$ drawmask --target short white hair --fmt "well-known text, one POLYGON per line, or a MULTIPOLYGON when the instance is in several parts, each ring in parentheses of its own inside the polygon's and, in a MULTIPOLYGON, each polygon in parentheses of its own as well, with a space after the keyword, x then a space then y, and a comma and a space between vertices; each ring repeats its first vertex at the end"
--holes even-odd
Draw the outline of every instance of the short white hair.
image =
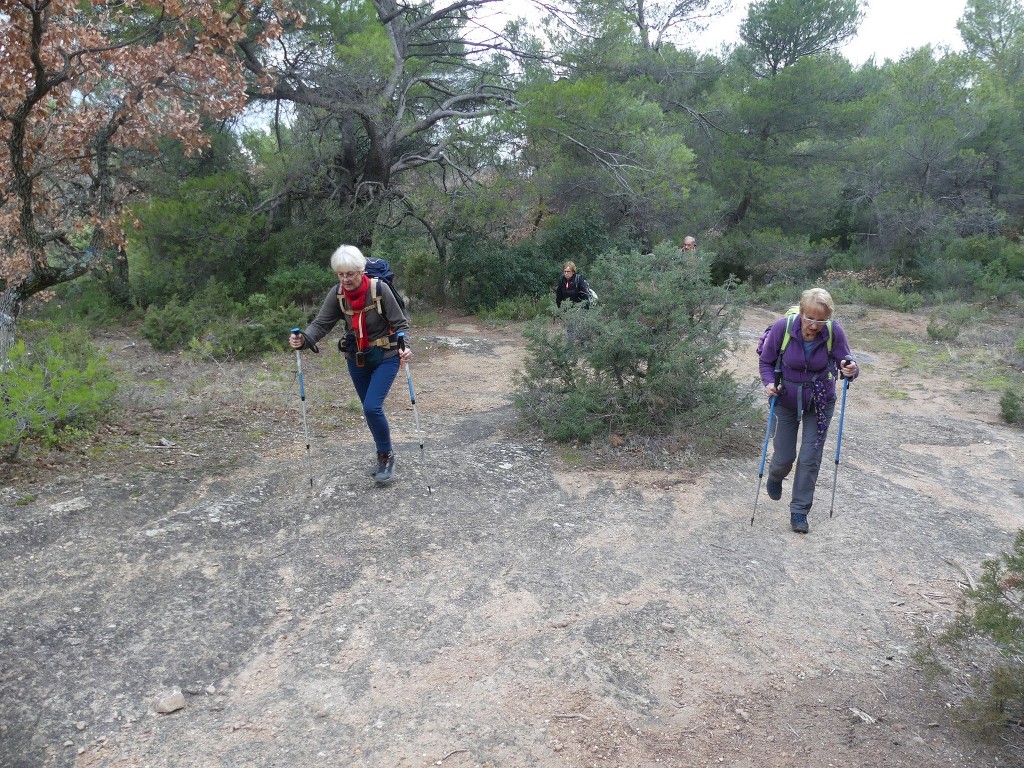
POLYGON ((351 245, 341 245, 334 252, 331 257, 330 262, 331 269, 335 272, 342 271, 356 271, 361 272, 365 270, 366 260, 359 248, 351 245))

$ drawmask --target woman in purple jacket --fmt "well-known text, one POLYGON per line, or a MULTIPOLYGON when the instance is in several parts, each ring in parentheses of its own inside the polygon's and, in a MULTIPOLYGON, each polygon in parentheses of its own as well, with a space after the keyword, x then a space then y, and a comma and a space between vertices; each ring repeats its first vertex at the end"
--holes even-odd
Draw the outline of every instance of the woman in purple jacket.
POLYGON ((766 396, 777 398, 775 408, 777 423, 766 488, 769 497, 775 501, 781 499, 783 482, 796 462, 790 510, 792 529, 799 533, 809 533, 807 516, 811 508, 826 435, 835 408, 837 376, 853 379, 859 375, 858 364, 852 359, 846 335, 839 324, 832 321, 834 301, 825 289, 813 288, 802 293, 798 315, 780 318, 771 328, 760 355, 759 368, 766 396), (797 435, 803 424, 799 453, 797 458, 797 435))

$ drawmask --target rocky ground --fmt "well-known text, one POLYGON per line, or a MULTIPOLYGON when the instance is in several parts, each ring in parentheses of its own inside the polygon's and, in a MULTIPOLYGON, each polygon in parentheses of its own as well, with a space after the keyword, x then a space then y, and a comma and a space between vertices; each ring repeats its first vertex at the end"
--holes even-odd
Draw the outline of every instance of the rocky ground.
MULTIPOLYGON (((1024 527, 1024 434, 1001 423, 997 394, 973 386, 960 367, 923 372, 910 366, 902 340, 925 338, 921 319, 871 310, 844 320, 865 371, 848 398, 834 517, 828 516, 833 464, 823 470, 808 537, 790 532, 786 504, 761 497, 751 526, 759 451, 690 468, 667 456, 663 468, 637 469, 608 451, 592 455, 550 445, 511 429, 513 376, 525 348, 520 334, 456 318, 419 332, 413 369, 422 432, 417 434, 404 380, 397 382, 388 404, 399 453, 399 481, 377 489, 369 476, 373 449, 336 354, 304 357, 312 444, 307 465, 292 356, 254 364, 219 365, 159 354, 131 335, 103 340, 113 361, 135 382, 123 388, 124 415, 81 456, 27 456, 6 471, 0 496, 0 766, 216 766, 230 768, 277 766, 758 766, 1010 766, 1024 763, 1024 739, 1018 728, 987 744, 956 728, 957 686, 925 675, 916 639, 945 627, 965 584, 1024 527)), ((772 314, 755 309, 746 316, 734 365, 743 381, 755 378, 752 345, 772 314)))

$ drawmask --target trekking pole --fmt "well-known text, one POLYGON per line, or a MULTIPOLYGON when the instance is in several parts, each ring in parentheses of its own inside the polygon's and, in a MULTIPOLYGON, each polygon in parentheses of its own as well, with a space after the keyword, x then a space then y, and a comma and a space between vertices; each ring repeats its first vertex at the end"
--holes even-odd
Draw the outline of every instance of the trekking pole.
POLYGON ((750 524, 753 526, 758 504, 760 491, 763 479, 768 445, 770 437, 775 405, 777 400, 777 395, 773 395, 770 399, 770 403, 767 424, 759 470, 759 479, 753 512, 751 518, 750 524))
MULTIPOLYGON (((295 349, 302 415, 305 441, 307 464, 311 490, 314 486, 310 447, 310 442, 307 419, 305 398, 304 381, 301 360, 301 349, 295 349)), ((294 328, 290 330, 292 334, 301 334, 301 329, 294 328)))
MULTIPOLYGON (((851 380, 840 373, 844 381, 842 398, 835 456, 835 462, 830 510, 830 520, 833 515, 836 490, 837 475, 840 462, 840 456, 847 391, 851 380)), ((851 356, 846 356, 843 362, 849 364, 852 360, 851 356)))
MULTIPOLYGON (((409 363, 406 361, 404 365, 410 397, 410 399, 414 414, 414 418, 421 452, 421 460, 424 455, 424 443, 417 410, 415 394, 410 370, 409 363)), ((405 336, 403 332, 397 334, 399 350, 404 350, 406 347, 405 336)))

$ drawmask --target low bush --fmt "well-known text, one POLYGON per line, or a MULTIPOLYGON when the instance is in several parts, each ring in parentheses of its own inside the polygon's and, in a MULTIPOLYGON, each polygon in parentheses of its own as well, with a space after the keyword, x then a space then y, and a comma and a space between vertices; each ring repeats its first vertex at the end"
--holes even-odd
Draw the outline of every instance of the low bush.
POLYGON ((168 352, 183 348, 202 331, 203 320, 194 315, 192 303, 183 306, 175 295, 163 306, 152 305, 147 309, 141 329, 141 334, 157 351, 168 352))
POLYGON ((924 297, 918 292, 904 292, 900 288, 884 286, 880 287, 866 286, 861 289, 858 297, 861 302, 868 305, 892 310, 904 313, 913 312, 924 304, 924 297))
POLYGON ((1008 388, 1004 392, 1000 400, 1001 412, 1004 419, 1010 424, 1024 424, 1024 398, 1012 389, 1008 388))
POLYGON ((491 309, 480 309, 476 315, 482 320, 492 322, 519 322, 528 321, 543 316, 547 316, 551 306, 551 300, 547 297, 540 298, 520 297, 516 299, 510 299, 501 301, 491 309))
POLYGON ((308 321, 310 314, 291 305, 281 306, 274 303, 264 294, 253 294, 244 304, 224 299, 213 287, 198 298, 183 305, 175 298, 162 307, 151 306, 147 311, 141 330, 143 336, 159 351, 168 352, 186 348, 197 354, 219 360, 228 360, 252 358, 282 346, 291 327, 308 321))
POLYGON ((744 400, 735 382, 721 369, 731 332, 738 327, 742 306, 730 284, 719 286, 712 284, 709 265, 698 257, 684 261, 674 245, 657 246, 653 254, 612 253, 597 259, 588 280, 601 297, 599 304, 590 310, 563 307, 564 328, 538 322, 526 331, 527 357, 517 385, 516 403, 525 421, 541 429, 550 440, 587 442, 609 432, 650 437, 686 432, 688 442, 706 448, 742 417, 744 400))
POLYGON ((201 339, 193 339, 188 347, 193 351, 220 360, 231 360, 257 357, 268 351, 284 348, 289 331, 294 325, 298 316, 294 308, 273 306, 263 294, 254 294, 234 315, 218 320, 215 326, 211 326, 201 339))
POLYGON ((969 672, 958 676, 965 682, 968 693, 962 708, 963 722, 993 735, 1009 724, 1024 723, 1024 529, 1017 534, 1011 550, 983 563, 979 582, 966 592, 961 600, 954 623, 940 638, 940 644, 952 653, 948 659, 939 661, 939 667, 950 673, 969 672))
POLYGON ((930 338, 936 341, 955 341, 967 327, 981 321, 984 312, 976 306, 971 305, 941 306, 931 313, 927 327, 927 333, 930 338))
POLYGON ((35 332, 27 323, 25 335, 11 347, 8 365, 0 374, 0 460, 14 460, 23 441, 36 440, 48 447, 59 446, 82 431, 91 428, 112 408, 117 383, 105 359, 83 330, 72 326, 59 329, 48 327, 35 332))
POLYGON ((331 285, 338 281, 325 264, 306 263, 279 268, 267 280, 267 295, 270 302, 280 306, 309 303, 319 305, 331 285))

